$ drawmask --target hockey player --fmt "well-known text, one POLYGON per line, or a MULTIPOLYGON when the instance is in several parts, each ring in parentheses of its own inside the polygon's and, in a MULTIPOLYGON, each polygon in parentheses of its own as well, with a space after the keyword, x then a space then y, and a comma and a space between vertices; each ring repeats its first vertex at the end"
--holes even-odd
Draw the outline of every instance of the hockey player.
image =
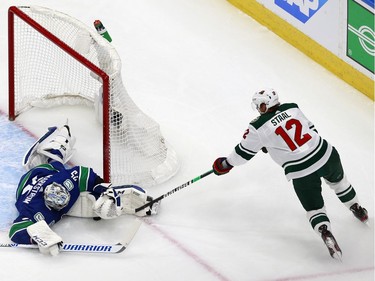
POLYGON ((296 104, 292 103, 279 104, 278 94, 272 89, 267 88, 256 92, 252 99, 252 105, 261 115, 252 121, 251 121, 243 136, 243 138, 228 157, 220 157, 213 162, 213 170, 216 175, 222 175, 227 173, 235 166, 244 164, 255 156, 258 151, 268 152, 272 159, 283 168, 287 179, 292 181, 296 193, 303 207, 307 213, 307 217, 312 227, 322 238, 333 258, 341 259, 342 253, 332 233, 330 221, 326 212, 322 195, 321 178, 331 187, 343 204, 349 208, 356 218, 365 223, 368 219, 367 209, 361 207, 357 198, 355 190, 347 179, 343 170, 339 154, 333 146, 319 135, 312 122, 307 119, 296 104))
MULTIPOLYGON (((21 177, 16 193, 16 207, 19 213, 9 231, 9 237, 13 242, 21 244, 37 244, 42 253, 54 255, 58 254, 63 239, 49 227, 58 222, 65 215, 109 219, 115 218, 123 214, 135 214, 135 209, 145 204, 152 199, 142 188, 132 185, 128 185, 112 187, 110 183, 104 183, 103 179, 94 172, 92 168, 77 166, 68 169, 63 165, 68 162, 74 151, 73 147, 76 140, 71 136, 69 125, 59 128, 53 127, 31 147, 24 157, 23 164, 28 172, 21 177)), ((156 214, 156 204, 135 215, 141 216, 156 214)))

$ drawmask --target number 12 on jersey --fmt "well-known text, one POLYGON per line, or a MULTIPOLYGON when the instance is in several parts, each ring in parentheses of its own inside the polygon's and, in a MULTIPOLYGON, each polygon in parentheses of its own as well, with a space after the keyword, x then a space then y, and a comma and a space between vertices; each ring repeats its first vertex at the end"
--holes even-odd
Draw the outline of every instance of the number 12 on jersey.
POLYGON ((285 124, 285 129, 281 126, 277 127, 275 131, 276 134, 282 137, 282 138, 291 150, 292 151, 296 150, 298 145, 298 148, 302 146, 312 138, 310 134, 307 133, 302 135, 302 125, 300 121, 296 119, 289 119, 285 124), (287 131, 291 130, 291 129, 295 128, 293 139, 288 135, 287 131))

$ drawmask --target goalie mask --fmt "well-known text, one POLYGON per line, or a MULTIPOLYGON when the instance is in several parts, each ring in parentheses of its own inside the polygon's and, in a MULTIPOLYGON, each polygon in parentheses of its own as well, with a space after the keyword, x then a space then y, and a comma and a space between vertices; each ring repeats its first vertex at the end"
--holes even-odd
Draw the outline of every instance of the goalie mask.
POLYGON ((252 100, 252 105, 253 109, 255 109, 261 114, 263 114, 267 112, 270 108, 279 104, 279 98, 277 92, 273 89, 269 88, 265 88, 258 91, 253 95, 252 100))
POLYGON ((49 207, 53 209, 58 211, 62 209, 67 206, 70 200, 70 194, 67 189, 63 186, 57 183, 53 182, 53 183, 45 187, 44 192, 44 196, 45 204, 49 207))

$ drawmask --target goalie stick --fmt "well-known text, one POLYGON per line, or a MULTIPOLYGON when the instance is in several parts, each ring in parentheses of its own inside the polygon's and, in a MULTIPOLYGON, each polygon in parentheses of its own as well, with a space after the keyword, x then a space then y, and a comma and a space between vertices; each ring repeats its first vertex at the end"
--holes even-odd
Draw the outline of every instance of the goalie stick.
POLYGON ((165 197, 169 196, 174 193, 195 182, 213 173, 213 169, 212 169, 201 175, 197 177, 196 177, 189 181, 177 187, 162 195, 142 206, 135 209, 135 213, 136 213, 150 206, 156 202, 158 202, 165 198, 165 197))
MULTIPOLYGON (((136 218, 130 226, 129 230, 122 241, 116 244, 81 244, 63 243, 60 249, 61 252, 70 252, 93 253, 110 253, 115 254, 123 252, 128 246, 141 226, 142 221, 136 218)), ((15 248, 19 248, 38 249, 38 245, 30 244, 24 244, 10 243, 6 244, 1 242, 0 247, 15 248)))
MULTIPOLYGON (((107 244, 71 244, 65 243, 61 246, 60 251, 63 252, 72 252, 95 253, 120 253, 125 250, 126 247, 120 243, 114 244, 113 245, 107 244)), ((19 248, 38 249, 38 245, 32 244, 25 244, 10 243, 6 244, 0 244, 0 247, 17 248, 19 248)))

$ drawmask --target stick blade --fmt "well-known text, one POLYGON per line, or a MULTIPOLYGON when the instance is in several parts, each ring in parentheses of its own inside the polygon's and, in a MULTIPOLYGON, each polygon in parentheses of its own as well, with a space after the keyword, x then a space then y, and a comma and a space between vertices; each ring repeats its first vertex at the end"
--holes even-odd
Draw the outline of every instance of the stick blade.
POLYGON ((125 247, 122 251, 128 246, 133 239, 135 235, 138 231, 142 223, 142 222, 139 218, 135 218, 131 224, 130 225, 123 239, 119 244, 123 245, 125 247))

